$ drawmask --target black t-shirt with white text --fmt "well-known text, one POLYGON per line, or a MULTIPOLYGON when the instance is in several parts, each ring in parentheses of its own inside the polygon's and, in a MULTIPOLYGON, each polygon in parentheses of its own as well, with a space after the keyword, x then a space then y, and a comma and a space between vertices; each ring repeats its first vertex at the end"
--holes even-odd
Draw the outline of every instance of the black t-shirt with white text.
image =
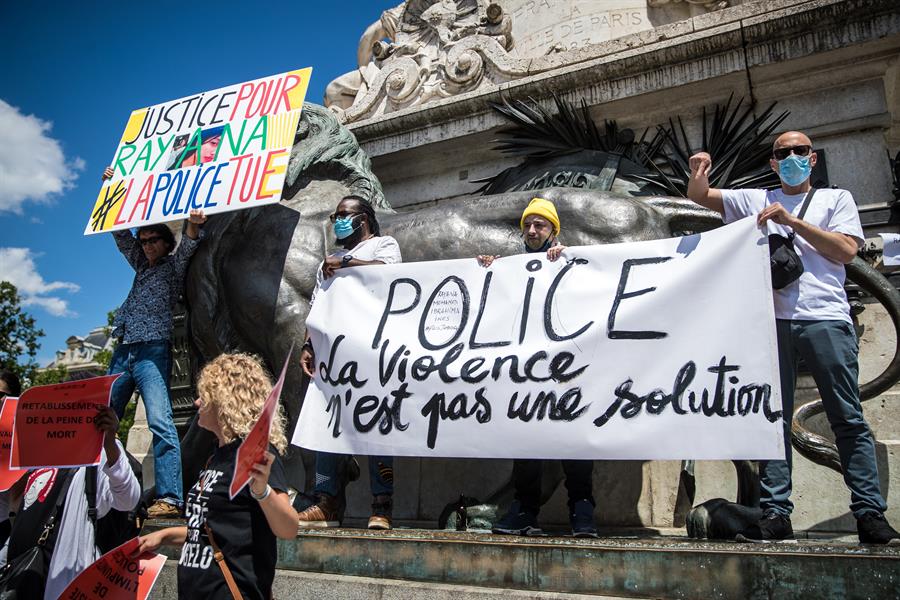
MULTIPOLYGON (((207 538, 204 525, 207 522, 243 597, 247 599, 268 600, 271 596, 276 560, 276 539, 258 502, 250 496, 248 484, 233 500, 229 500, 229 490, 240 440, 216 448, 206 467, 201 471, 198 481, 188 493, 185 508, 188 530, 178 567, 178 590, 180 598, 231 598, 221 567, 213 559, 213 550, 207 538)), ((269 485, 274 489, 286 492, 287 486, 282 461, 271 445, 269 450, 276 456, 270 472, 269 485)))

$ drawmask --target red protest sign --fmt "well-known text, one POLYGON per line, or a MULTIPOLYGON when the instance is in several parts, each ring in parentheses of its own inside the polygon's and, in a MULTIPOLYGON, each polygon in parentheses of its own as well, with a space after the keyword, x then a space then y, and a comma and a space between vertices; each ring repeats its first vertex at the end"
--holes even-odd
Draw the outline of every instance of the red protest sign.
POLYGON ((28 471, 9 469, 13 427, 15 414, 18 398, 12 397, 6 397, 0 410, 0 492, 5 492, 28 471))
POLYGON ((252 466, 262 461, 264 453, 268 447, 271 424, 277 408, 293 348, 292 346, 288 354, 279 378, 266 400, 260 415, 257 421, 238 449, 232 479, 229 490, 230 500, 234 498, 250 480, 250 474, 252 466))
POLYGON ((139 538, 135 537, 105 554, 78 575, 66 588, 60 596, 60 600, 144 600, 148 597, 167 558, 163 554, 145 553, 136 558, 131 557, 140 545, 139 538))
POLYGON ((111 387, 118 374, 53 385, 32 387, 25 391, 20 397, 16 408, 9 468, 64 467, 94 465, 99 464, 103 435, 93 423, 98 407, 109 405, 111 387))

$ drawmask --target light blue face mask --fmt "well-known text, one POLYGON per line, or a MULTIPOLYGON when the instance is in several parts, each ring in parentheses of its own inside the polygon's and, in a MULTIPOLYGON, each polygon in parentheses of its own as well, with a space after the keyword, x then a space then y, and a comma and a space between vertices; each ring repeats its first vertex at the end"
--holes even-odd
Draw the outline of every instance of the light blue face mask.
POLYGON ((809 156, 802 157, 795 154, 791 154, 786 158, 778 162, 780 179, 789 186, 797 186, 803 183, 810 175, 812 169, 809 156))
POLYGON ((336 219, 333 226, 336 238, 340 240, 344 239, 352 235, 357 228, 353 226, 353 220, 355 217, 361 215, 352 215, 354 216, 341 217, 336 219))

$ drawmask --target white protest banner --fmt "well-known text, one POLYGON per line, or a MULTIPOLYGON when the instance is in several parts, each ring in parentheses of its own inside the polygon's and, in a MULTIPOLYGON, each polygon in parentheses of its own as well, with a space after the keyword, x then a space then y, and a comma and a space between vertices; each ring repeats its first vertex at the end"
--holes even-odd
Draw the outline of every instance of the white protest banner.
POLYGON ((202 209, 207 215, 280 202, 287 167, 312 69, 305 68, 226 87, 132 111, 111 166, 115 173, 111 180, 105 181, 93 208, 85 230, 86 235, 187 218, 191 209, 202 209))
POLYGON ((589 459, 773 459, 784 457, 780 391, 767 238, 750 218, 707 233, 680 238, 567 249, 560 260, 551 263, 543 253, 502 257, 485 270, 473 259, 339 269, 318 294, 307 321, 315 353, 316 376, 308 389, 292 443, 311 449, 346 454, 464 457, 589 459))

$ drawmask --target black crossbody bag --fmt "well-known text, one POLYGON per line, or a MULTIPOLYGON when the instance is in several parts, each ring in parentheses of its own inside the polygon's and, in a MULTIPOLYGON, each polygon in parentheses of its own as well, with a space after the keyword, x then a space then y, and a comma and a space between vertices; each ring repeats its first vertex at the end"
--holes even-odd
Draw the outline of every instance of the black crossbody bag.
MULTIPOLYGON (((801 259, 797 254, 793 243, 795 234, 792 230, 787 237, 777 233, 770 234, 768 237, 772 283, 773 289, 781 289, 797 280, 805 272, 801 259)), ((799 220, 803 219, 816 189, 812 187, 808 192, 798 215, 799 220)))

